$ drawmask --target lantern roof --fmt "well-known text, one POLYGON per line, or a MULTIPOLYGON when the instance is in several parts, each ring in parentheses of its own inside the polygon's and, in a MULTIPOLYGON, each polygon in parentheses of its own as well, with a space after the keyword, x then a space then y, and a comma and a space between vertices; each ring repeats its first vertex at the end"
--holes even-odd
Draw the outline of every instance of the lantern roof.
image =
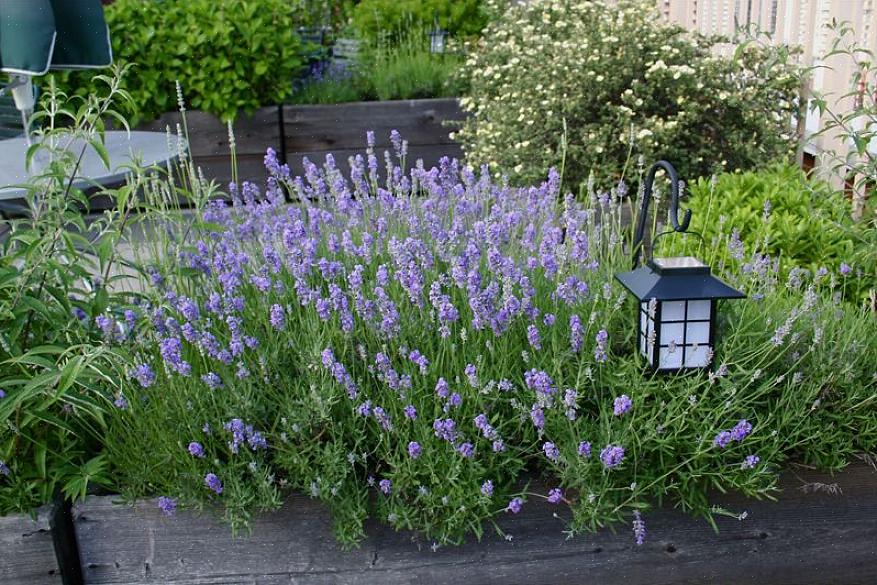
POLYGON ((745 298, 746 295, 730 286, 720 279, 711 274, 710 267, 694 257, 673 257, 671 258, 654 258, 645 265, 632 271, 616 274, 616 279, 635 296, 640 300, 655 299, 659 301, 745 298))

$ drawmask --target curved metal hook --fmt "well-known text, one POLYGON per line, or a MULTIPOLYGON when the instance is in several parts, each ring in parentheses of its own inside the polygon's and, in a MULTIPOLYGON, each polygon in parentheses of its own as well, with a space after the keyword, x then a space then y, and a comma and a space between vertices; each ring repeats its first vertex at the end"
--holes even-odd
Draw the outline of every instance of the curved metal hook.
POLYGON ((669 177, 671 184, 670 219, 674 232, 686 232, 691 220, 691 210, 687 209, 681 223, 678 218, 679 208, 679 179, 676 171, 672 164, 664 160, 660 160, 652 165, 646 177, 638 224, 633 244, 634 251, 633 266, 634 270, 638 265, 644 238, 650 202, 652 198, 653 184, 658 170, 664 169, 669 177))

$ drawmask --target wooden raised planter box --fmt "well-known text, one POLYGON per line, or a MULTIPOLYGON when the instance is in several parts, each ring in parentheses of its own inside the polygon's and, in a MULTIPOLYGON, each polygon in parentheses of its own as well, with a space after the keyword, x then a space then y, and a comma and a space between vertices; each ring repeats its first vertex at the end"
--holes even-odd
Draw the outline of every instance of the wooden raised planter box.
MULTIPOLYGON (((310 584, 483 583, 540 585, 585 584, 616 585, 706 583, 767 585, 872 584, 877 580, 877 470, 859 463, 836 476, 800 471, 784 474, 780 502, 754 501, 731 495, 716 497, 716 503, 736 512, 746 512, 745 519, 718 518, 718 534, 704 521, 674 510, 658 509, 645 515, 648 533, 644 545, 636 547, 629 525, 566 539, 562 532, 567 511, 534 497, 519 515, 501 517, 498 522, 512 538, 507 541, 490 533, 480 542, 431 550, 431 543, 412 533, 399 533, 371 520, 367 526, 368 537, 357 550, 343 551, 331 535, 329 513, 315 501, 302 496, 291 496, 281 510, 254 519, 251 535, 233 537, 229 528, 210 515, 182 511, 172 518, 164 517, 151 499, 129 507, 115 502, 113 496, 91 497, 73 507, 72 514, 85 584, 310 584), (826 490, 824 484, 836 484, 836 489, 826 490)), ((45 521, 9 517, 0 521, 0 583, 59 583, 45 521)))
MULTIPOLYGON (((465 119, 456 98, 433 99, 351 103, 334 105, 287 105, 282 107, 282 115, 277 106, 261 108, 251 116, 241 116, 234 123, 239 179, 264 184, 266 176, 263 163, 266 150, 270 147, 281 153, 285 147, 287 160, 294 175, 302 174, 301 160, 304 155, 319 166, 329 152, 334 154, 339 167, 346 170, 347 156, 364 153, 366 146, 366 131, 375 131, 377 151, 380 158, 379 168, 383 169, 383 150, 390 148, 389 133, 395 128, 409 143, 409 163, 422 158, 427 167, 436 165, 441 156, 462 157, 462 150, 459 144, 450 139, 449 134, 455 130, 454 123, 465 119)), ((198 111, 186 112, 192 156, 209 179, 216 179, 224 190, 231 179, 231 171, 227 125, 213 115, 198 111)), ((138 126, 139 130, 164 131, 169 125, 173 132, 182 119, 178 112, 165 114, 157 120, 138 126)))
POLYGON ((22 514, 12 514, 4 517, 0 516, 0 582, 4 585, 25 585, 62 584, 62 577, 56 557, 51 528, 52 506, 43 506, 35 512, 35 517, 22 514))

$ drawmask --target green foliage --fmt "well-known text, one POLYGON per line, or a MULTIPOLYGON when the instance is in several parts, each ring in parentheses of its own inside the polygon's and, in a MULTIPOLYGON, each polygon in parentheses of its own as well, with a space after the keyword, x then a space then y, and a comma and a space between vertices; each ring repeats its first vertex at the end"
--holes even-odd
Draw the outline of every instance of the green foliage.
MULTIPOLYGON (((291 94, 293 81, 303 65, 302 53, 307 51, 296 34, 297 20, 292 5, 285 0, 225 0, 218 2, 211 0, 117 0, 105 10, 116 62, 135 65, 125 80, 125 88, 133 98, 134 108, 132 123, 153 119, 178 107, 174 84, 178 80, 187 96, 189 106, 215 114, 230 121, 241 111, 249 113, 262 106, 283 102, 291 94)), ((88 95, 95 87, 90 73, 62 74, 60 84, 69 93, 88 95)))
POLYGON ((754 168, 791 154, 795 141, 790 121, 797 108, 795 99, 802 82, 802 72, 787 48, 752 42, 741 45, 731 57, 716 57, 712 52, 718 40, 688 34, 678 26, 666 24, 657 13, 653 2, 638 0, 578 2, 566 0, 538 0, 530 2, 490 2, 499 15, 487 28, 461 72, 472 88, 462 104, 471 115, 459 134, 471 163, 488 163, 521 180, 532 181, 543 175, 548 167, 564 165, 564 183, 575 189, 592 171, 602 187, 616 180, 641 155, 647 160, 670 159, 684 177, 708 176, 713 170, 754 168))
POLYGON ((104 158, 106 154, 102 141, 103 116, 123 122, 112 102, 124 102, 129 96, 120 88, 119 77, 96 76, 95 80, 104 90, 86 100, 69 100, 51 85, 45 90, 46 110, 37 114, 34 126, 42 128, 26 156, 34 174, 27 186, 27 218, 3 220, 4 239, 0 264, 0 432, 0 515, 13 510, 26 511, 49 500, 58 489, 71 498, 83 498, 90 484, 109 484, 108 464, 100 451, 107 415, 119 393, 123 364, 116 347, 102 343, 98 320, 127 304, 124 296, 114 291, 121 277, 116 271, 117 262, 116 243, 130 218, 140 175, 134 173, 131 183, 117 189, 101 191, 100 195, 110 197, 118 209, 87 225, 81 212, 89 204, 74 180, 79 158, 86 149, 93 149, 104 158))
POLYGON ((368 84, 371 93, 377 100, 388 100, 451 97, 459 96, 464 88, 454 74, 462 63, 462 58, 452 54, 435 55, 429 52, 429 41, 425 34, 406 34, 399 43, 394 45, 383 42, 365 52, 361 71, 368 84))
POLYGON ((361 37, 370 43, 399 38, 412 29, 428 31, 432 29, 436 18, 443 29, 447 30, 452 37, 463 38, 477 36, 487 23, 487 17, 482 0, 462 0, 450 2, 446 0, 363 0, 357 4, 353 11, 352 21, 354 27, 361 37))
MULTIPOLYGON (((796 268, 808 269, 815 274, 819 269, 837 271, 842 263, 849 265, 852 271, 844 280, 844 295, 854 302, 862 302, 877 285, 877 256, 868 241, 876 229, 865 222, 856 222, 851 219, 849 202, 822 181, 808 179, 800 169, 787 165, 777 165, 762 171, 718 174, 714 180, 701 179, 691 184, 688 204, 693 212, 692 230, 702 234, 706 242, 716 242, 724 230, 733 230, 749 249, 757 246, 765 253, 782 259, 783 275, 796 268)), ((725 262, 734 251, 716 246, 711 249, 719 255, 713 262, 725 262)))
POLYGON ((855 31, 849 23, 832 21, 827 27, 835 34, 830 49, 820 59, 821 63, 839 64, 853 71, 849 78, 849 91, 844 94, 843 110, 833 105, 842 96, 830 96, 816 91, 810 103, 811 112, 818 114, 822 123, 821 128, 815 137, 825 137, 829 141, 834 140, 843 145, 840 150, 822 149, 819 172, 834 177, 837 182, 842 182, 848 190, 852 203, 852 217, 857 220, 863 219, 875 229, 877 221, 877 204, 873 193, 877 180, 877 159, 874 155, 874 145, 877 135, 877 86, 874 80, 877 75, 877 64, 873 51, 858 40, 855 31))
POLYGON ((315 29, 325 27, 330 31, 337 32, 347 27, 357 0, 288 0, 296 13, 299 26, 315 29))
POLYGON ((306 82, 295 92, 290 101, 301 104, 331 104, 355 101, 390 100, 453 97, 460 95, 464 88, 455 73, 462 63, 462 58, 453 54, 435 55, 430 53, 427 36, 416 33, 404 35, 397 43, 380 42, 373 46, 363 48, 355 64, 349 69, 341 69, 334 63, 318 76, 306 82))

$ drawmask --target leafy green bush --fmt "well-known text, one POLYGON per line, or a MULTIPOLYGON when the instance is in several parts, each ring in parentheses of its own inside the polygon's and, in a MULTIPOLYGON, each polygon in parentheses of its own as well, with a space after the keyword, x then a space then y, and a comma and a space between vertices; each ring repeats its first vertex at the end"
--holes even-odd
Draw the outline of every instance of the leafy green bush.
POLYGON ((529 2, 490 2, 499 17, 488 26, 461 72, 472 86, 462 105, 471 115, 459 134, 471 163, 489 163, 522 180, 535 180, 550 166, 560 166, 565 152, 564 182, 574 187, 582 182, 591 170, 604 186, 620 176, 627 163, 642 154, 646 160, 670 159, 684 177, 707 176, 716 169, 754 168, 791 153, 795 142, 790 120, 797 107, 795 101, 801 82, 801 72, 787 48, 745 44, 729 59, 712 55, 716 41, 687 33, 680 27, 664 23, 650 0, 595 1, 537 0, 529 2))
POLYGON ((383 40, 394 39, 412 29, 431 30, 437 17, 441 27, 456 37, 470 37, 478 35, 487 22, 482 0, 463 0, 451 2, 444 0, 363 0, 354 8, 352 20, 355 29, 363 39, 370 43, 375 43, 383 40))
MULTIPOLYGON (((857 302, 864 300, 877 285, 877 254, 867 245, 868 231, 875 231, 867 222, 854 222, 851 218, 851 209, 848 202, 823 181, 808 179, 802 170, 788 165, 777 165, 758 172, 723 173, 712 179, 701 179, 691 184, 688 204, 693 212, 692 229, 702 234, 707 243, 715 242, 725 230, 732 230, 748 249, 758 247, 763 253, 782 258, 784 273, 796 268, 803 268, 815 273, 821 269, 836 271, 844 263, 851 271, 843 280, 846 297, 857 302)), ((729 255, 742 254, 742 245, 731 249, 713 246, 712 250, 719 254, 713 262, 726 262, 729 255)))
MULTIPOLYGON (((105 9, 116 61, 136 65, 125 79, 125 88, 133 98, 134 108, 131 123, 153 119, 178 107, 173 83, 178 80, 185 92, 190 107, 215 114, 226 120, 233 119, 239 111, 251 112, 260 107, 281 102, 291 94, 293 80, 303 65, 303 47, 296 32, 298 21, 289 2, 285 0, 225 0, 221 2, 210 0, 117 0, 105 9)), ((94 90, 90 73, 63 74, 60 85, 69 93, 88 94, 94 90)))
POLYGON ((101 138, 101 116, 118 116, 113 101, 124 102, 127 96, 116 78, 97 76, 95 82, 103 85, 103 91, 83 102, 70 102, 50 84, 44 91, 48 111, 37 114, 39 128, 27 157, 35 172, 27 187, 27 217, 0 221, 4 241, 0 258, 0 515, 13 510, 26 511, 49 500, 58 489, 71 498, 84 497, 90 483, 110 485, 109 469, 101 448, 108 413, 121 395, 119 380, 124 374, 124 360, 120 359, 119 346, 102 342, 102 329, 112 336, 124 337, 124 330, 109 324, 114 317, 124 324, 121 308, 130 300, 115 291, 120 278, 116 246, 124 226, 131 221, 136 192, 144 177, 135 170, 129 185, 100 194, 111 198, 118 208, 87 226, 80 210, 88 206, 86 198, 73 181, 81 153, 89 148, 106 157, 101 138))

